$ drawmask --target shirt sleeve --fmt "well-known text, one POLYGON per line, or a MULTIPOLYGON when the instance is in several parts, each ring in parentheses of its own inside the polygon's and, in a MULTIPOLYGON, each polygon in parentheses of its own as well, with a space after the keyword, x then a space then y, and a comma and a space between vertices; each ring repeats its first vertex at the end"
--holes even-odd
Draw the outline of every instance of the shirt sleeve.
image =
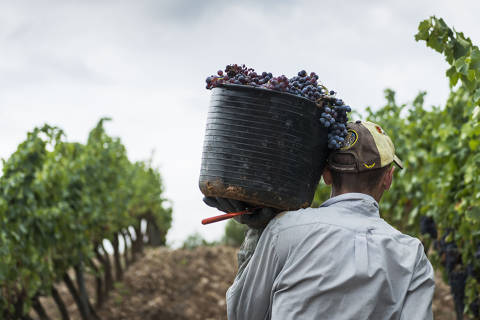
POLYGON ((274 281, 280 270, 279 260, 275 251, 276 236, 271 233, 267 227, 262 234, 258 242, 256 249, 245 267, 241 269, 234 282, 227 292, 227 314, 229 320, 241 320, 245 319, 254 320, 262 320, 267 318, 270 312, 272 295, 272 289, 274 281))
POLYGON ((433 319, 432 306, 432 301, 435 287, 434 274, 433 268, 423 251, 423 246, 420 246, 420 257, 414 271, 409 287, 400 318, 402 320, 417 320, 429 320, 433 319))

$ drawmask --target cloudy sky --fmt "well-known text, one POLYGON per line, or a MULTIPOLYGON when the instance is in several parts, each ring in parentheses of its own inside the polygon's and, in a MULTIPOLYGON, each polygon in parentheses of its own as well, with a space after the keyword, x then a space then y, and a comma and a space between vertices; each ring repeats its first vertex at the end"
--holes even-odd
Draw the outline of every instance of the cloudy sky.
POLYGON ((198 183, 203 138, 210 93, 205 88, 204 78, 231 63, 243 63, 258 70, 291 76, 301 69, 317 72, 326 86, 337 91, 345 101, 361 112, 366 106, 379 107, 383 102, 383 90, 388 87, 395 89, 400 102, 411 101, 419 90, 428 90, 427 104, 442 104, 449 92, 445 74, 446 65, 442 57, 414 40, 418 23, 433 14, 444 18, 447 23, 464 32, 476 43, 480 42, 479 20, 480 0, 371 1, 255 0, 234 1, 224 0, 102 0, 98 1, 48 0, 29 1, 0 1, 0 158, 7 158, 33 127, 46 123, 59 126, 65 130, 70 141, 85 142, 88 133, 101 116, 111 116, 113 121, 107 124, 108 133, 122 138, 132 161, 147 159, 155 149, 154 163, 161 169, 166 187, 166 196, 172 200, 174 208, 174 224, 167 238, 170 243, 176 245, 196 230, 210 240, 217 239, 223 234, 224 222, 202 227, 199 220, 218 213, 202 204, 198 183))

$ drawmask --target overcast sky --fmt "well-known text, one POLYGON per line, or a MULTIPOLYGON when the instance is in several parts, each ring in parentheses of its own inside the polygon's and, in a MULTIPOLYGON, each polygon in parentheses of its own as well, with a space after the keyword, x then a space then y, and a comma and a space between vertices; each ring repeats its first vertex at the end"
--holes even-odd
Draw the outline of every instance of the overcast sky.
POLYGON ((147 159, 155 149, 154 163, 160 167, 166 187, 166 196, 174 202, 174 225, 168 235, 169 243, 177 245, 191 233, 198 231, 210 240, 217 239, 223 234, 224 222, 206 226, 199 224, 202 218, 218 214, 215 210, 204 206, 198 184, 203 139, 210 94, 205 88, 205 78, 230 63, 243 63, 258 70, 291 76, 301 69, 317 72, 326 86, 337 91, 341 97, 355 109, 361 111, 367 106, 377 108, 383 104, 383 90, 388 87, 396 89, 399 101, 411 101, 418 91, 427 90, 427 104, 443 104, 448 94, 448 84, 444 75, 446 67, 443 57, 413 40, 418 23, 433 14, 444 18, 448 24, 465 33, 478 45, 480 38, 479 13, 480 1, 445 0, 425 1, 335 1, 251 0, 243 1, 211 0, 59 1, 30 0, 0 1, 0 158, 7 158, 33 127, 47 123, 61 127, 66 131, 68 140, 85 142, 89 131, 103 115, 114 118, 107 126, 108 133, 122 138, 131 161, 147 159))

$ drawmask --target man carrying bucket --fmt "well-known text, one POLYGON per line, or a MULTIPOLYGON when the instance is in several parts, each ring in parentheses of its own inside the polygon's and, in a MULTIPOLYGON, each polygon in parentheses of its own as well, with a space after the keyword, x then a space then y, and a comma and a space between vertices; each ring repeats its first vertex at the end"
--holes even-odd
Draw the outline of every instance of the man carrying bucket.
MULTIPOLYGON (((348 134, 342 148, 330 154, 323 176, 325 183, 332 186, 331 198, 318 207, 278 213, 269 207, 236 218, 250 227, 239 253, 239 270, 234 282, 227 292, 227 312, 229 320, 286 319, 368 319, 372 320, 399 319, 433 319, 431 307, 434 290, 434 272, 420 241, 397 231, 380 217, 378 204, 383 194, 391 185, 396 164, 400 169, 404 166, 395 154, 393 143, 380 126, 370 122, 348 123, 348 134)), ((215 198, 204 198, 205 203, 226 212, 244 211, 246 204, 235 200, 215 198)))

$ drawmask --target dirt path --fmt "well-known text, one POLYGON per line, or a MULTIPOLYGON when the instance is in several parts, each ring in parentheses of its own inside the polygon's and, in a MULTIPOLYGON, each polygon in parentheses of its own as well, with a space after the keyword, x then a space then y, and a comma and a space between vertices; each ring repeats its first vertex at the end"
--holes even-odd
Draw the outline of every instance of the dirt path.
POLYGON ((226 308, 225 293, 234 278, 236 265, 235 258, 236 250, 228 247, 203 247, 192 250, 181 250, 171 251, 165 248, 146 251, 145 257, 130 268, 126 274, 124 281, 110 297, 108 302, 99 313, 103 320, 114 320, 127 319, 131 320, 170 319, 196 319, 200 320, 215 319, 226 319, 226 308))

